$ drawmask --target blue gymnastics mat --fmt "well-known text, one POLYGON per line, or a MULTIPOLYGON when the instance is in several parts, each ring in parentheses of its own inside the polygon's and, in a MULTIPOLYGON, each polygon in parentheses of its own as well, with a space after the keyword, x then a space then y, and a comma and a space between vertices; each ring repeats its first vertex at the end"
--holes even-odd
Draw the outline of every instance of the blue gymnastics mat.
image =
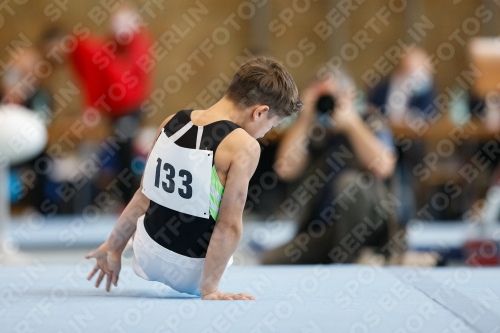
POLYGON ((17 266, 3 267, 0 271, 0 332, 52 332, 56 333, 75 332, 154 332, 158 333, 177 332, 264 332, 399 332, 478 332, 491 333, 500 332, 500 285, 498 281, 500 269, 484 269, 463 267, 422 269, 397 267, 387 268, 353 265, 283 266, 233 266, 226 273, 220 286, 223 291, 250 293, 258 297, 258 301, 206 301, 175 292, 162 284, 140 280, 127 265, 122 270, 119 286, 108 293, 101 289, 96 289, 85 278, 91 268, 91 262, 83 261, 75 266, 17 266))
MULTIPOLYGON (((37 215, 15 217, 8 223, 5 229, 6 241, 10 246, 24 250, 37 250, 83 248, 91 248, 96 247, 106 240, 119 216, 109 215, 104 215, 90 221, 82 216, 65 216, 45 217, 37 215)), ((500 224, 496 224, 483 226, 461 221, 451 222, 429 222, 412 220, 407 229, 407 241, 409 249, 417 251, 437 251, 445 258, 462 258, 462 248, 468 239, 481 239, 500 234, 500 224)), ((269 222, 244 220, 243 243, 247 243, 259 250, 271 249, 285 243, 293 238, 296 232, 296 223, 292 221, 283 221, 269 222)))

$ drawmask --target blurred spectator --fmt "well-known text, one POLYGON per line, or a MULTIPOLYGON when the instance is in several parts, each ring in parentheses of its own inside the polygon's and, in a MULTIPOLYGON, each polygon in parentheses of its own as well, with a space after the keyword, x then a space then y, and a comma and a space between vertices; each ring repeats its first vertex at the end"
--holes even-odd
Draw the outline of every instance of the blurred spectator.
MULTIPOLYGON (((493 37, 475 37, 468 41, 467 50, 468 66, 479 73, 470 86, 468 100, 470 114, 475 122, 479 122, 486 131, 492 134, 500 132, 500 51, 498 45, 498 39, 493 37)), ((499 181, 500 170, 498 154, 484 154, 483 147, 487 144, 486 139, 472 138, 462 145, 461 153, 464 163, 481 156, 486 166, 473 182, 465 185, 467 195, 465 205, 473 210, 486 197, 486 202, 480 220, 485 222, 498 221, 499 215, 498 205, 499 181)))
POLYGON ((397 222, 395 218, 395 200, 389 194, 383 180, 392 176, 395 165, 394 144, 392 134, 378 115, 372 113, 364 120, 354 108, 354 87, 351 80, 344 76, 326 73, 322 78, 313 82, 303 95, 304 109, 282 138, 277 154, 275 169, 278 176, 287 181, 299 180, 290 198, 282 205, 290 217, 302 213, 297 234, 292 241, 267 253, 262 261, 266 264, 308 264, 337 262, 348 263, 356 260, 361 250, 367 247, 372 247, 385 254, 403 245, 390 242, 397 229, 397 222), (325 100, 334 100, 325 110, 325 100))
MULTIPOLYGON (((85 32, 74 36, 79 42, 69 55, 70 62, 81 82, 85 96, 85 105, 84 112, 93 112, 97 110, 110 119, 114 130, 112 135, 118 138, 116 152, 101 152, 112 156, 102 156, 103 160, 112 159, 115 163, 116 175, 121 174, 121 179, 139 178, 139 175, 133 175, 131 171, 131 163, 133 159, 133 139, 136 135, 140 125, 140 105, 147 97, 151 81, 150 68, 145 68, 143 64, 149 62, 149 55, 148 50, 152 44, 136 6, 129 2, 124 2, 112 13, 109 25, 109 38, 101 38, 85 32)), ((136 190, 135 186, 130 186, 129 181, 118 181, 117 186, 124 202, 130 201, 136 190)), ((56 42, 59 33, 53 32, 47 35, 47 47, 51 47, 50 53, 54 55, 61 54, 62 39, 56 42)))
MULTIPOLYGON (((400 63, 391 74, 371 91, 369 95, 370 107, 378 108, 388 118, 390 122, 398 124, 408 123, 408 119, 415 117, 425 117, 433 112, 434 87, 432 75, 432 69, 428 54, 422 48, 414 47, 407 51, 402 58, 400 63)), ((393 183, 395 187, 394 191, 403 203, 398 211, 398 219, 403 225, 415 214, 417 203, 415 196, 419 185, 412 173, 414 166, 420 163, 425 153, 425 146, 423 142, 412 141, 410 148, 397 146, 398 156, 396 175, 393 183)))
POLYGON ((36 49, 30 48, 20 48, 13 52, 16 56, 13 57, 11 66, 5 71, 1 81, 1 96, 3 104, 12 103, 22 105, 31 110, 38 113, 46 123, 50 123, 50 96, 41 86, 40 78, 35 73, 36 64, 42 60, 40 53, 36 49))
MULTIPOLYGON (((15 52, 10 66, 4 73, 1 79, 1 85, 0 96, 3 104, 7 104, 12 103, 21 105, 34 112, 48 125, 51 120, 50 110, 51 102, 50 95, 42 88, 40 79, 36 74, 35 68, 42 59, 38 51, 33 48, 18 48, 15 52)), ((43 153, 31 160, 11 168, 10 176, 11 180, 11 200, 26 205, 33 207, 37 210, 41 210, 41 205, 45 197, 44 191, 46 182, 47 156, 43 153)))
POLYGON ((416 47, 407 51, 394 71, 384 80, 378 85, 374 87, 369 97, 369 102, 376 107, 381 109, 381 112, 387 116, 391 122, 402 123, 406 114, 410 113, 414 116, 425 115, 431 113, 432 104, 434 96, 434 87, 429 56, 423 49, 416 47))
POLYGON ((481 119, 484 123, 487 129, 493 132, 500 131, 500 90, 498 85, 500 72, 500 54, 497 38, 491 38, 481 37, 471 39, 468 44, 467 52, 470 62, 470 66, 480 73, 478 77, 473 83, 470 90, 469 103, 471 114, 481 119))

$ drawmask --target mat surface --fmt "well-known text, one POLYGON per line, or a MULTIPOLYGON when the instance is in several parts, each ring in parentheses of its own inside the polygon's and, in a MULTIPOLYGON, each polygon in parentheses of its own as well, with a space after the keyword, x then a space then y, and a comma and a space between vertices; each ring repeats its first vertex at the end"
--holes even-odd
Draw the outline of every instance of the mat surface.
POLYGON ((382 268, 366 266, 344 265, 278 267, 232 267, 226 274, 220 288, 225 291, 250 293, 258 297, 259 301, 205 301, 178 293, 158 283, 145 281, 135 276, 130 267, 123 268, 118 287, 110 293, 94 288, 92 283, 84 279, 90 269, 88 261, 74 266, 44 266, 35 262, 33 266, 3 267, 0 271, 0 332, 189 332, 430 332, 500 332, 500 298, 499 269, 441 268, 420 270, 415 268, 382 268))

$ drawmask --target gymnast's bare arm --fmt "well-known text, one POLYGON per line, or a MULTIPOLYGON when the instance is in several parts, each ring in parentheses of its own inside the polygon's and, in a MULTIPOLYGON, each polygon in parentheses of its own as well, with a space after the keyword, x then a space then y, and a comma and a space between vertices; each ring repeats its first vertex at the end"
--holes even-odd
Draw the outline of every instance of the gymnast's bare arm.
POLYGON ((260 146, 257 141, 241 129, 236 129, 222 142, 227 144, 232 156, 227 175, 224 192, 219 210, 219 214, 210 241, 206 256, 200 289, 203 300, 229 300, 234 299, 253 300, 256 298, 245 293, 235 294, 219 291, 218 286, 227 264, 235 250, 242 234, 242 215, 246 199, 249 181, 255 170, 260 156, 260 146))
MULTIPOLYGON (((150 201, 142 192, 142 180, 141 185, 133 197, 120 216, 107 241, 102 244, 98 249, 85 255, 85 259, 96 258, 96 264, 94 268, 90 273, 87 278, 89 280, 100 271, 95 284, 97 289, 105 276, 107 277, 106 287, 106 291, 110 291, 112 282, 116 287, 121 269, 121 257, 122 253, 125 248, 128 241, 136 230, 137 221, 140 216, 144 215, 149 205, 150 201)), ((159 136, 161 130, 165 125, 173 116, 173 115, 166 119, 160 126, 156 134, 155 139, 159 136)))

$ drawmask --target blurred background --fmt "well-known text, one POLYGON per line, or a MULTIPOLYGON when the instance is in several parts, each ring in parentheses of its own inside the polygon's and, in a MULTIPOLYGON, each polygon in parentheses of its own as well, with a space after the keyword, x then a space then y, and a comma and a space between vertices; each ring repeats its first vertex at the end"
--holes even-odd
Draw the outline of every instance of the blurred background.
MULTIPOLYGON (((9 264, 80 262, 84 252, 102 243, 138 185, 157 127, 168 116, 182 109, 205 109, 220 99, 239 65, 249 57, 265 54, 280 60, 291 73, 302 93, 326 71, 338 82, 346 79, 355 90, 354 105, 363 119, 374 113, 388 130, 397 160, 394 169, 380 179, 395 202, 396 232, 388 233, 392 240, 402 239, 401 251, 409 255, 394 263, 431 265, 498 265, 499 193, 497 189, 500 128, 500 4, 493 0, 394 1, 384 0, 221 1, 105 0, 74 1, 56 0, 16 0, 0 8, 0 67, 2 106, 1 126, 2 190, 1 218, 3 247, 0 263, 9 264), (43 127, 25 125, 31 121, 43 127)), ((263 155, 250 185, 245 213, 245 233, 236 257, 237 264, 259 264, 265 252, 293 240, 300 231, 303 210, 291 211, 288 204, 306 190, 302 179, 289 180, 276 174, 274 167, 281 142, 295 120, 289 120, 260 140, 263 155)), ((392 260, 376 249, 368 254, 368 263, 381 256, 384 264, 392 260)), ((314 248, 316 239, 310 235, 306 242, 295 242, 297 248, 314 248)), ((358 252, 346 262, 362 262, 366 259, 358 252)), ((361 248, 373 247, 358 238, 361 248)))

